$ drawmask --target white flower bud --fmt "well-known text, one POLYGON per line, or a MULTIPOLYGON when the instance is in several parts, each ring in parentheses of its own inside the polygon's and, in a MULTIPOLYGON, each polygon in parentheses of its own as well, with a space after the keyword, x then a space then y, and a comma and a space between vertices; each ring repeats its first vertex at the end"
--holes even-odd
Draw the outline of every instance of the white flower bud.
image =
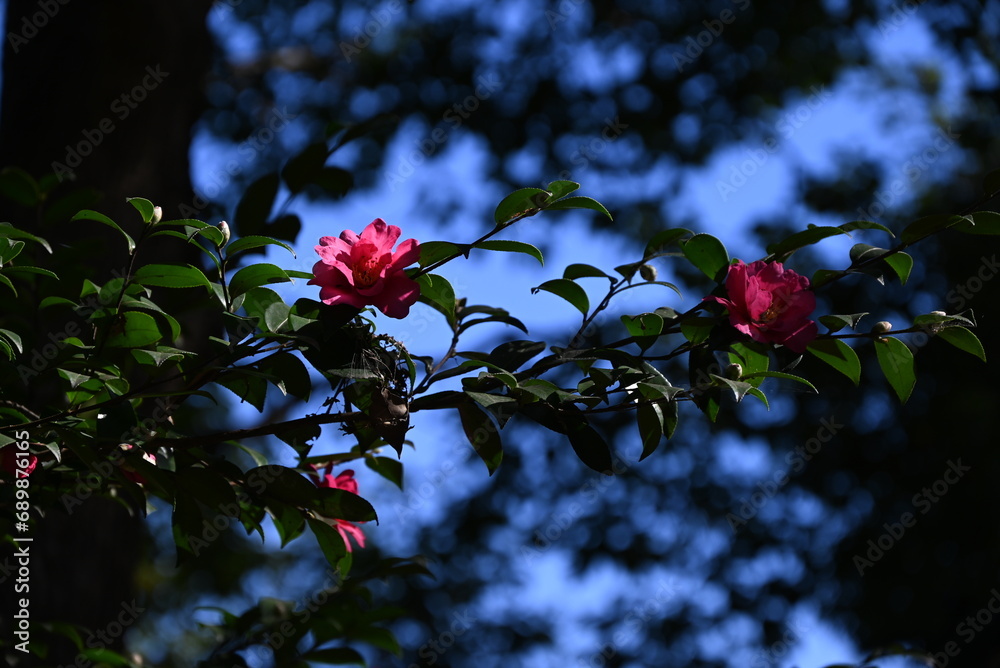
POLYGON ((153 213, 150 223, 155 225, 161 221, 163 212, 161 206, 154 206, 153 213))
POLYGON ((639 272, 641 277, 646 281, 655 281, 657 277, 657 269, 653 266, 648 264, 644 264, 639 267, 639 272))
POLYGON ((933 311, 929 314, 932 315, 942 317, 948 315, 943 311, 933 311))
POLYGON ((220 249, 225 247, 229 243, 231 236, 231 232, 229 227, 226 221, 220 221, 217 227, 221 232, 223 238, 221 244, 218 245, 220 249))
POLYGON ((742 377, 743 373, 743 369, 741 365, 737 363, 732 363, 727 366, 725 370, 725 378, 732 380, 738 380, 742 377))
POLYGON ((884 334, 889 332, 892 328, 892 324, 887 321, 878 321, 872 328, 872 333, 877 334, 884 334))

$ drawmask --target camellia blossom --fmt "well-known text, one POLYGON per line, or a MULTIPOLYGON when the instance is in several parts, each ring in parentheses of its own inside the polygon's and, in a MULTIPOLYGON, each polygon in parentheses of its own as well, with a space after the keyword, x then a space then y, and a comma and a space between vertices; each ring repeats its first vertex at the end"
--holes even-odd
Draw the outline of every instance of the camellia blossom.
POLYGON ((816 299, 807 278, 784 268, 781 263, 758 261, 748 264, 739 261, 730 266, 725 284, 728 299, 719 297, 706 297, 727 307, 731 325, 757 342, 781 344, 798 353, 804 352, 807 346, 818 334, 817 324, 808 318, 816 308, 816 299))
POLYGON ((13 445, 0 449, 0 469, 20 478, 29 476, 37 467, 39 460, 35 455, 30 455, 19 457, 17 450, 13 445), (23 467, 19 465, 19 459, 26 460, 26 464, 23 467))
MULTIPOLYGON (((128 463, 126 462, 121 465, 121 471, 124 477, 133 482, 142 485, 148 481, 128 463)), ((155 455, 142 451, 142 458, 155 467, 157 462, 155 455)), ((125 452, 133 450, 135 446, 128 443, 122 443, 118 446, 125 452)))
POLYGON ((320 299, 327 304, 344 304, 360 308, 373 305, 389 317, 404 318, 420 295, 418 284, 406 275, 403 269, 419 259, 419 243, 414 239, 408 239, 400 243, 394 253, 392 249, 401 234, 400 228, 386 223, 378 217, 359 234, 347 229, 338 237, 322 237, 315 249, 321 259, 313 268, 314 278, 308 283, 321 286, 320 299))
MULTIPOLYGON (((346 470, 335 476, 331 473, 335 463, 331 462, 325 468, 322 473, 314 466, 310 466, 315 483, 319 487, 335 489, 341 489, 354 494, 358 494, 358 486, 354 476, 354 471, 350 469, 346 470)), ((363 531, 356 523, 340 519, 329 519, 328 522, 340 533, 348 552, 352 552, 352 545, 348 537, 353 537, 359 547, 365 548, 365 539, 363 531)))

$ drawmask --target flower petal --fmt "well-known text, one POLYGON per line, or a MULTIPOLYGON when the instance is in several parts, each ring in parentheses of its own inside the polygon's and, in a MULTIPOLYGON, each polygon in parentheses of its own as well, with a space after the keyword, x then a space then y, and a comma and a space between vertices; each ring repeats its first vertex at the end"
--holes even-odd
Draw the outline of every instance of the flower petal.
POLYGON ((391 253, 393 246, 401 235, 401 231, 399 227, 391 225, 387 225, 381 218, 377 218, 364 229, 360 235, 361 241, 373 244, 377 247, 380 253, 391 253))
POLYGON ((382 292, 373 298, 372 304, 389 317, 402 319, 408 315, 410 307, 418 300, 420 293, 418 284, 401 272, 390 275, 384 282, 382 292))

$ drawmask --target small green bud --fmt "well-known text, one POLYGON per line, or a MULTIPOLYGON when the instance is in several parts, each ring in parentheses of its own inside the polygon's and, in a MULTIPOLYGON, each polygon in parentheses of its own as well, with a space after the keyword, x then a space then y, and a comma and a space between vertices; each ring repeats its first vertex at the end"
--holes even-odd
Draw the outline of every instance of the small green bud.
POLYGON ((727 366, 724 373, 726 378, 732 380, 738 380, 742 377, 743 373, 743 369, 741 365, 737 363, 732 363, 727 366))
POLYGON ((152 217, 149 224, 155 224, 159 223, 162 219, 162 208, 159 206, 154 206, 153 213, 152 217))
POLYGON ((657 269, 651 265, 647 264, 642 264, 639 269, 640 276, 646 281, 655 281, 657 277, 657 269))
POLYGON ((892 328, 892 324, 887 321, 878 321, 872 328, 872 333, 877 334, 884 334, 889 332, 892 328))

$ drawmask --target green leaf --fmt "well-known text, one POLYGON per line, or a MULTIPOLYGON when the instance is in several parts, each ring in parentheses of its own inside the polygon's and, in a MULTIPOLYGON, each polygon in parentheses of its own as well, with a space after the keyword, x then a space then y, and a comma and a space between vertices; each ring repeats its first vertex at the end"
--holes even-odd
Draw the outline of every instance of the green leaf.
POLYGON ((849 234, 842 227, 822 226, 813 226, 798 232, 777 243, 769 245, 766 250, 772 256, 776 258, 786 256, 803 247, 814 244, 828 237, 849 234))
POLYGON ((537 188, 523 188, 513 192, 504 198, 497 207, 494 214, 494 219, 497 226, 502 226, 512 219, 522 214, 533 215, 547 199, 551 196, 550 192, 537 188))
POLYGON ((488 362, 500 369, 512 372, 517 371, 521 366, 546 349, 545 341, 515 340, 500 344, 494 348, 484 362, 488 362))
POLYGON ((538 293, 536 292, 543 290, 559 296, 569 302, 585 316, 586 316, 589 310, 589 299, 585 291, 576 283, 569 279, 561 278, 547 281, 540 285, 531 289, 533 295, 538 293))
POLYGON ((495 251, 516 252, 529 255, 537 260, 542 265, 544 265, 544 260, 542 254, 538 248, 530 244, 523 242, 511 240, 487 240, 475 244, 473 248, 495 251))
POLYGON ((287 282, 291 280, 286 272, 275 265, 267 263, 261 263, 248 266, 241 269, 233 276, 229 283, 230 298, 233 299, 253 288, 268 284, 287 282))
POLYGON ((598 268, 588 264, 579 263, 575 263, 567 266, 564 271, 563 278, 573 280, 581 278, 590 277, 605 278, 614 281, 613 277, 610 276, 598 268))
POLYGON ((846 232, 858 230, 865 230, 874 229, 888 233, 891 237, 895 236, 889 228, 881 224, 875 222, 862 220, 860 221, 854 221, 842 224, 838 227, 846 232))
POLYGON ((807 349, 810 353, 846 376, 856 385, 860 384, 861 365, 856 353, 850 346, 838 339, 816 339, 808 345, 807 349))
POLYGON ((549 199, 551 202, 562 198, 571 192, 572 192, 580 188, 580 184, 572 181, 564 180, 560 180, 549 183, 546 189, 551 195, 549 199))
POLYGON ((902 252, 898 252, 885 258, 885 260, 898 276, 900 280, 901 284, 905 285, 909 276, 914 263, 913 258, 907 254, 902 252))
POLYGON ((270 237, 259 235, 250 235, 231 242, 226 248, 227 257, 232 257, 239 253, 250 249, 263 247, 269 245, 277 245, 287 250, 296 258, 296 253, 290 245, 276 239, 270 237))
POLYGON ((665 411, 662 404, 677 406, 675 402, 651 402, 647 403, 639 403, 636 407, 636 422, 643 448, 640 461, 652 454, 658 447, 662 441, 667 428, 665 411))
POLYGON ((701 270, 711 279, 715 281, 722 281, 730 261, 727 250, 720 240, 708 234, 696 234, 683 245, 682 249, 684 254, 695 266, 701 270))
POLYGON ((845 327, 849 327, 852 329, 856 329, 858 323, 863 316, 868 315, 868 311, 849 315, 825 315, 819 317, 820 322, 829 329, 831 333, 839 331, 845 327))
POLYGON ((44 239, 35 235, 15 227, 7 222, 0 222, 0 237, 4 237, 18 239, 24 239, 32 241, 41 245, 46 249, 48 253, 52 254, 52 249, 49 243, 44 239))
POLYGON ((346 546, 343 538, 337 530, 322 520, 311 517, 306 517, 307 522, 323 553, 331 567, 336 570, 340 568, 341 562, 347 554, 346 546))
POLYGON ((248 316, 256 318, 266 331, 277 332, 283 328, 288 321, 291 309, 276 292, 268 288, 262 287, 254 287, 245 292, 242 306, 248 316))
POLYGON ((749 383, 741 380, 737 381, 714 374, 709 375, 716 383, 729 388, 733 393, 735 401, 740 402, 750 389, 754 387, 749 383))
POLYGON ((654 344, 659 334, 663 331, 664 321, 662 317, 655 313, 645 313, 633 316, 622 315, 620 319, 625 326, 631 337, 635 337, 637 345, 644 351, 654 344))
POLYGON ((59 277, 53 272, 47 269, 37 267, 20 265, 22 266, 11 266, 3 268, 4 273, 16 275, 21 274, 41 275, 58 280, 59 277))
POLYGON ((470 401, 461 404, 457 407, 464 432, 470 443, 487 467, 489 475, 492 476, 501 463, 503 454, 502 445, 498 427, 494 424, 487 413, 476 404, 470 401))
POLYGON ((666 247, 678 243, 686 237, 694 235, 692 231, 682 228, 673 228, 662 230, 653 236, 647 244, 644 253, 644 258, 649 258, 660 253, 666 247))
POLYGON ((574 450, 581 461, 591 469, 605 475, 613 475, 613 465, 610 448, 597 431, 587 423, 582 415, 577 419, 566 417, 563 422, 566 433, 574 450))
POLYGON ((464 244, 460 245, 449 242, 439 241, 424 242, 419 244, 419 267, 426 267, 445 259, 463 253, 467 254, 471 246, 464 244))
POLYGON ((130 197, 125 200, 134 207, 140 214, 143 220, 147 224, 151 222, 154 215, 154 205, 149 200, 139 197, 130 197))
POLYGON ((940 231, 959 224, 970 225, 974 224, 970 216, 961 216, 946 214, 936 214, 919 219, 906 227, 900 234, 900 238, 903 243, 911 244, 923 238, 940 231))
POLYGON ((310 144, 302 151, 290 159, 282 171, 282 176, 291 193, 299 193, 310 183, 315 173, 321 171, 331 153, 325 141, 310 144))
POLYGON ((613 217, 603 204, 589 197, 579 196, 563 198, 551 204, 546 204, 544 208, 547 210, 558 210, 581 209, 592 210, 603 214, 613 221, 613 217))
POLYGON ((156 366, 158 367, 169 361, 182 360, 186 355, 191 354, 186 351, 161 346, 154 350, 143 350, 137 349, 131 351, 132 356, 139 364, 156 366))
POLYGON ((104 214, 88 209, 84 209, 75 214, 70 221, 83 220, 91 220, 102 223, 116 230, 125 238, 128 248, 130 254, 134 252, 136 244, 134 240, 116 223, 104 214))
POLYGON ((162 336, 154 318, 146 313, 134 311, 128 311, 121 314, 115 321, 106 340, 105 345, 112 348, 139 348, 158 342, 162 336))
POLYGON ((941 329, 935 335, 960 349, 978 357, 985 362, 987 361, 984 348, 977 336, 967 328, 959 326, 952 326, 941 329))
POLYGON ((953 226, 954 230, 968 234, 979 235, 1000 235, 1000 213, 989 211, 979 211, 969 215, 975 223, 964 222, 953 226))
POLYGON ((715 318, 698 316, 685 318, 680 325, 683 336, 690 342, 695 344, 703 342, 710 336, 712 328, 718 324, 718 320, 715 318))
POLYGON ((400 461, 387 457, 365 457, 365 465, 394 484, 402 491, 403 489, 403 466, 400 461))
POLYGON ((11 261, 18 256, 25 246, 25 242, 14 240, 7 238, 0 237, 0 265, 4 264, 11 261))
POLYGON ((765 394, 759 389, 754 387, 746 393, 757 398, 763 403, 769 412, 769 403, 765 394))
POLYGON ((875 345, 878 361, 883 372, 902 403, 905 403, 911 394, 916 381, 913 355, 909 348, 897 338, 889 337, 875 340, 875 345))
POLYGON ((216 379, 217 383, 234 393, 242 400, 254 406, 259 412, 263 412, 264 405, 267 389, 267 381, 265 377, 251 370, 243 368, 237 368, 225 372, 216 379))
POLYGON ((454 326, 456 322, 455 316, 456 300, 454 289, 444 277, 433 274, 422 274, 416 280, 420 290, 420 301, 429 305, 443 314, 450 325, 454 326))
POLYGON ((270 355, 258 363, 257 367, 260 371, 273 377, 272 383, 285 395, 290 395, 303 401, 308 401, 312 390, 312 382, 307 369, 303 362, 296 356, 287 352, 270 355))
POLYGON ((146 286, 173 288, 184 288, 203 287, 210 289, 210 282, 201 270, 191 265, 186 266, 161 264, 142 265, 133 274, 133 282, 146 286))
POLYGON ((740 379, 748 381, 757 378, 777 378, 791 380, 805 385, 811 389, 815 393, 819 393, 818 389, 809 381, 801 377, 789 373, 773 371, 759 371, 746 374, 740 379))

